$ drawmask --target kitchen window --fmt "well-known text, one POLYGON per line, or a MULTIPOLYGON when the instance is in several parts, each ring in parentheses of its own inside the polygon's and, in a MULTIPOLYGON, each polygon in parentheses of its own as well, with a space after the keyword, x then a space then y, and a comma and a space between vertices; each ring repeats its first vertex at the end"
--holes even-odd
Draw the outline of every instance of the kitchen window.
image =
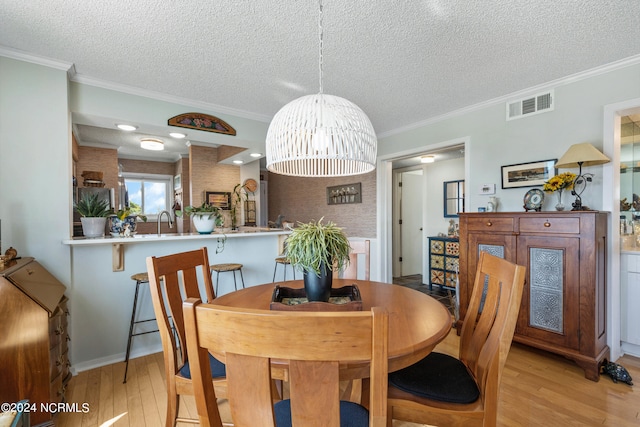
POLYGON ((168 175, 125 173, 123 176, 127 192, 129 204, 132 209, 133 213, 144 215, 151 219, 155 219, 158 214, 164 210, 170 211, 171 203, 172 176, 168 175))

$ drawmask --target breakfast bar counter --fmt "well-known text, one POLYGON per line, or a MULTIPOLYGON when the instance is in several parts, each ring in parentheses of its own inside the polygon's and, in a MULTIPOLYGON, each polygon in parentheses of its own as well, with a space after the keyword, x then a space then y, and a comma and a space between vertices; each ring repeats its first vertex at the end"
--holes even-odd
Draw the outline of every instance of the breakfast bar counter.
MULTIPOLYGON (((71 341, 70 356, 74 372, 124 360, 136 281, 131 279, 132 275, 146 271, 146 258, 150 256, 160 256, 207 247, 211 264, 238 263, 243 265, 242 270, 245 286, 249 287, 272 281, 275 258, 280 254, 282 242, 290 232, 289 230, 260 229, 246 227, 237 232, 226 231, 222 233, 204 234, 161 234, 136 235, 132 237, 74 238, 61 242, 62 248, 66 247, 70 251, 71 267, 71 282, 66 290, 69 298, 70 322, 69 329, 71 341)), ((150 333, 135 337, 131 352, 133 358, 162 350, 158 334, 150 333)), ((154 319, 148 285, 141 287, 138 303, 139 311, 137 319, 154 319)), ((231 275, 221 274, 218 294, 223 295, 235 290, 231 275)), ((155 330, 155 321, 139 327, 155 330)))

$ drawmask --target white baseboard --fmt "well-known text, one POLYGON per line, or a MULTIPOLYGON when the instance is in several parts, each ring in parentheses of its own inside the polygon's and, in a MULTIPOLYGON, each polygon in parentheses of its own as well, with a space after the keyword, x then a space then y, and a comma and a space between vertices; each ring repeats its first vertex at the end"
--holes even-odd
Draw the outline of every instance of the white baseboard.
MULTIPOLYGON (((125 356, 125 352, 116 354, 71 365, 71 372, 74 376, 81 372, 101 367, 120 362, 124 362, 125 356)), ((155 353, 162 352, 162 347, 160 343, 149 346, 138 347, 134 350, 131 351, 130 360, 133 359, 155 353)))
POLYGON ((621 347, 623 354, 625 354, 640 358, 640 345, 630 343, 622 341, 621 347))

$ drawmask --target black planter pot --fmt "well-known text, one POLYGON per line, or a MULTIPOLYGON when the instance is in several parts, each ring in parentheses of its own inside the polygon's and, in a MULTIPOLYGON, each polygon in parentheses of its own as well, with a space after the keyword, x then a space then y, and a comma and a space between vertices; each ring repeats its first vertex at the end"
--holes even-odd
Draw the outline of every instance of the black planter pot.
POLYGON ((323 263, 320 267, 320 277, 314 272, 305 272, 303 276, 304 286, 308 301, 318 301, 327 302, 330 297, 332 285, 332 269, 323 263))

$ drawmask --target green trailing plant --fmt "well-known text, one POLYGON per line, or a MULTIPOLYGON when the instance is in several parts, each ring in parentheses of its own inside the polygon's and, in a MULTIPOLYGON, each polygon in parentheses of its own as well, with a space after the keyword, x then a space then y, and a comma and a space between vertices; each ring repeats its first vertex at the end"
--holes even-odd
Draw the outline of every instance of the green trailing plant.
POLYGON ((113 213, 107 200, 100 198, 99 194, 84 194, 81 198, 75 205, 75 210, 83 217, 107 217, 113 213))
MULTIPOLYGON (((216 226, 222 226, 222 215, 220 209, 216 206, 203 202, 203 204, 199 206, 188 206, 184 208, 184 213, 188 215, 193 216, 205 217, 208 219, 215 218, 216 226)), ((182 211, 176 211, 176 216, 182 216, 182 211)))
POLYGON ((237 229, 237 218, 238 210, 240 206, 243 201, 248 200, 248 196, 243 184, 237 183, 234 188, 231 197, 231 210, 230 208, 231 225, 232 229, 237 229))
POLYGON ((322 224, 323 217, 318 222, 312 221, 308 223, 299 223, 287 239, 287 257, 292 264, 300 268, 306 273, 313 272, 319 276, 321 272, 321 264, 329 266, 333 269, 340 270, 349 263, 350 244, 342 229, 332 222, 322 224))

